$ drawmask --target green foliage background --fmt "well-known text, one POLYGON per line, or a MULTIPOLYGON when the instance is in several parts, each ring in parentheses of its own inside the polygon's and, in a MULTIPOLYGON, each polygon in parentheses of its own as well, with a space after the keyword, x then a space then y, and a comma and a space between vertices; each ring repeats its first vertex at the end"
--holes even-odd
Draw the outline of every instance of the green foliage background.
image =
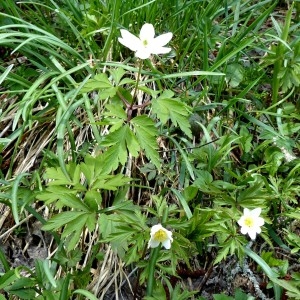
POLYGON ((24 264, 14 266, 0 244, 1 275, 0 282, 0 299, 101 299, 111 291, 122 292, 124 274, 136 278, 130 297, 138 296, 147 299, 203 299, 201 293, 206 287, 188 291, 179 275, 179 265, 189 270, 203 269, 205 274, 225 261, 236 259, 243 268, 251 258, 260 277, 265 274, 270 288, 247 296, 247 291, 233 290, 230 295, 220 294, 210 295, 215 299, 239 299, 255 297, 261 292, 279 300, 284 292, 292 299, 299 299, 299 272, 292 267, 299 262, 299 196, 300 64, 299 3, 249 0, 175 1, 84 1, 68 0, 18 1, 8 0, 0 2, 0 124, 1 128, 0 145, 0 202, 3 213, 0 239, 21 235, 25 221, 29 227, 37 220, 42 224, 42 230, 51 236, 52 241, 47 258, 36 260, 34 269, 24 264), (145 22, 154 24, 157 36, 167 31, 173 33, 170 53, 139 62, 130 51, 117 42, 122 27, 137 35, 145 22), (265 225, 254 243, 241 234, 237 222, 245 208, 253 209, 261 207, 265 225), (174 241, 169 251, 157 248, 155 262, 148 246, 150 227, 160 222, 173 232, 174 241), (109 272, 100 280, 92 269, 104 271, 109 255, 110 259, 109 272), (287 251, 290 259, 281 259, 279 251, 287 251), (152 281, 154 286, 151 292, 147 288, 152 281), (178 277, 177 285, 171 280, 178 277))

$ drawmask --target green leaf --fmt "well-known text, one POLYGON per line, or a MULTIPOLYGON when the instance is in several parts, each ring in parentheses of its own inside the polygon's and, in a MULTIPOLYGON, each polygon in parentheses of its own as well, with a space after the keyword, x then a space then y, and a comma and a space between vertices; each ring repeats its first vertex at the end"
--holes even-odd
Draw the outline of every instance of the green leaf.
POLYGON ((215 265, 227 257, 228 254, 230 249, 230 244, 229 246, 227 242, 227 245, 218 251, 218 253, 214 262, 215 265))
POLYGON ((93 78, 88 80, 81 90, 82 93, 90 92, 94 90, 101 89, 108 89, 112 87, 113 87, 112 83, 109 81, 107 75, 104 73, 100 73, 102 74, 98 74, 93 78))
POLYGON ((89 231, 91 232, 95 230, 95 227, 97 222, 98 214, 94 213, 90 213, 92 214, 89 214, 87 219, 86 221, 86 225, 89 231))
POLYGON ((241 146, 246 153, 247 153, 251 150, 252 144, 253 135, 251 135, 246 127, 247 126, 241 126, 240 133, 241 138, 240 141, 241 146))
POLYGON ((44 230, 55 230, 69 223, 75 219, 79 218, 82 216, 86 214, 86 212, 79 211, 81 212, 75 211, 66 211, 68 212, 63 212, 59 214, 56 215, 50 219, 48 221, 42 228, 44 230))
POLYGON ((124 75, 125 75, 126 72, 125 71, 123 68, 120 67, 116 69, 112 69, 108 71, 111 73, 112 77, 115 82, 116 85, 119 85, 119 83, 124 75))
POLYGON ((8 288, 9 291, 18 290, 24 288, 33 287, 36 283, 33 279, 25 277, 22 277, 18 279, 8 288))
POLYGON ((264 154, 266 163, 267 163, 266 168, 270 174, 270 175, 274 176, 280 166, 281 165, 284 158, 284 154, 282 152, 278 147, 272 146, 267 148, 264 154))
POLYGON ((72 208, 80 210, 87 212, 89 211, 89 207, 79 199, 76 195, 69 193, 68 194, 64 194, 59 196, 60 201, 66 206, 72 208))
POLYGON ((93 300, 97 300, 97 297, 96 297, 90 292, 86 290, 80 289, 78 289, 74 291, 73 294, 80 294, 86 297, 87 297, 87 299, 93 300))
POLYGON ((45 179, 53 179, 48 183, 49 187, 51 185, 73 185, 80 182, 80 170, 79 166, 74 163, 71 163, 65 166, 68 174, 71 177, 67 177, 66 175, 60 167, 55 168, 53 167, 47 169, 45 175, 45 179))
POLYGON ((26 299, 30 300, 35 299, 36 291, 32 288, 27 289, 25 288, 20 288, 22 289, 14 290, 10 290, 9 293, 16 296, 20 299, 22 299, 26 300, 26 299))
POLYGON ((173 188, 169 189, 175 194, 183 208, 188 219, 190 219, 192 217, 192 213, 186 200, 184 196, 184 195, 177 190, 173 188))
MULTIPOLYGON (((68 237, 70 238, 67 241, 67 251, 70 251, 75 248, 75 247, 78 243, 80 239, 81 234, 85 225, 87 225, 89 231, 93 231, 95 229, 96 223, 95 214, 93 213, 82 213, 78 215, 74 219, 67 222, 65 222, 66 227, 65 225, 62 235, 63 238, 68 237)), ((56 217, 54 217, 49 221, 51 222, 56 217)), ((77 213, 75 212, 70 212, 73 213, 77 213)), ((46 223, 45 228, 47 225, 46 223)), ((66 213, 61 213, 64 214, 66 213)))
POLYGON ((97 211, 102 202, 102 197, 100 192, 95 190, 90 190, 86 192, 84 199, 84 201, 91 211, 97 211))
POLYGON ((131 90, 125 89, 122 87, 118 87, 118 92, 117 97, 118 97, 120 101, 121 107, 123 106, 123 102, 125 99, 128 103, 132 104, 133 102, 133 97, 130 91, 131 90))
POLYGON ((84 226, 87 220, 87 218, 91 215, 89 214, 81 214, 81 215, 72 220, 67 223, 66 222, 66 226, 63 231, 62 236, 62 237, 66 237, 73 232, 81 232, 81 230, 84 226))
POLYGON ((113 190, 113 191, 119 189, 117 188, 126 185, 130 180, 130 178, 126 177, 123 175, 119 173, 120 174, 113 175, 109 175, 101 176, 98 178, 93 186, 94 189, 98 189, 113 190))
POLYGON ((128 156, 128 150, 133 157, 137 157, 139 153, 140 146, 136 138, 133 133, 130 129, 128 123, 126 125, 108 134, 105 138, 101 144, 101 146, 108 147, 107 151, 102 155, 106 158, 104 160, 108 170, 114 170, 118 168, 119 164, 123 165, 126 163, 128 156))
POLYGON ((188 137, 192 138, 192 133, 190 128, 189 117, 191 113, 190 108, 186 104, 182 102, 177 98, 172 98, 174 95, 174 93, 166 89, 161 96, 156 99, 152 99, 152 109, 153 111, 161 121, 164 124, 166 124, 168 120, 171 120, 174 126, 179 126, 180 128, 188 137))
POLYGON ((49 262, 51 265, 51 262, 47 259, 43 261, 43 267, 44 273, 51 284, 52 286, 56 288, 57 286, 56 282, 51 271, 50 267, 49 266, 49 262))
POLYGON ((147 157, 159 170, 160 168, 160 163, 158 151, 158 146, 156 140, 156 139, 158 135, 158 131, 152 119, 151 120, 148 116, 142 115, 143 116, 138 116, 132 119, 131 122, 133 124, 135 131, 137 139, 142 149, 144 149, 147 157))
POLYGON ((107 174, 103 168, 103 159, 102 155, 101 155, 94 157, 90 155, 86 155, 84 159, 84 163, 80 164, 81 171, 84 175, 86 179, 88 186, 91 187, 96 179, 103 173, 107 174))
POLYGON ((5 275, 0 276, 0 289, 2 289, 8 286, 14 281, 18 278, 14 270, 9 270, 9 271, 4 274, 5 275))
POLYGON ((230 86, 234 88, 238 86, 242 81, 244 77, 243 75, 244 71, 242 66, 240 64, 236 63, 232 63, 232 64, 227 65, 226 74, 226 80, 230 86))
POLYGON ((282 286, 282 284, 278 278, 278 274, 274 272, 264 260, 258 255, 250 249, 246 247, 244 249, 246 254, 254 260, 263 270, 268 277, 273 283, 273 287, 275 296, 275 300, 279 300, 281 299, 282 289, 280 286, 282 286))
POLYGON ((49 204, 60 199, 64 194, 75 194, 79 191, 73 190, 70 189, 70 188, 63 186, 48 186, 46 190, 41 192, 36 195, 37 199, 44 201, 45 201, 45 203, 49 204))
POLYGON ((111 87, 111 88, 103 90, 99 92, 99 99, 102 100, 106 99, 110 97, 111 98, 115 96, 118 90, 118 87, 111 87))

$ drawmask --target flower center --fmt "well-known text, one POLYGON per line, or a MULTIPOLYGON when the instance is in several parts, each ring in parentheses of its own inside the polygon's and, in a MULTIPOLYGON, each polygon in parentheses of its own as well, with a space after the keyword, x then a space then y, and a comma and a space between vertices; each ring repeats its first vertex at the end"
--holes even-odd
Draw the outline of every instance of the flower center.
POLYGON ((159 230, 155 233, 153 238, 155 241, 162 242, 166 240, 167 238, 167 233, 163 230, 161 229, 159 230))
POLYGON ((148 43, 148 42, 149 41, 145 40, 142 42, 145 47, 147 47, 148 43))
POLYGON ((247 227, 253 227, 254 223, 254 221, 252 217, 249 217, 245 218, 244 222, 247 227))

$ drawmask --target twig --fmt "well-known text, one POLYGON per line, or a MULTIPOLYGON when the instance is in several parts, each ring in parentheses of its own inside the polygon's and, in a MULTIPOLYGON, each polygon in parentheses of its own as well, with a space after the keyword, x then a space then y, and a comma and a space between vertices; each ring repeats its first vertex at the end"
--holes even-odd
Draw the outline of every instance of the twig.
MULTIPOLYGON (((219 140, 219 138, 218 138, 216 139, 215 139, 209 142, 202 145, 197 146, 193 147, 190 147, 182 148, 182 150, 189 150, 198 149, 205 146, 210 144, 219 140)), ((160 150, 157 152, 162 152, 167 153, 165 152, 179 151, 176 149, 170 149, 166 150, 160 150)))
MULTIPOLYGON (((32 217, 35 215, 31 214, 29 215, 18 223, 18 224, 15 225, 9 229, 1 235, 0 234, 0 239, 4 238, 4 237, 10 233, 20 225, 27 221, 32 217)), ((37 212, 38 212, 45 208, 45 205, 44 205, 38 209, 37 212)))
POLYGON ((201 281, 197 288, 198 293, 202 293, 201 292, 203 288, 210 276, 213 270, 213 262, 212 262, 209 267, 207 271, 201 281))

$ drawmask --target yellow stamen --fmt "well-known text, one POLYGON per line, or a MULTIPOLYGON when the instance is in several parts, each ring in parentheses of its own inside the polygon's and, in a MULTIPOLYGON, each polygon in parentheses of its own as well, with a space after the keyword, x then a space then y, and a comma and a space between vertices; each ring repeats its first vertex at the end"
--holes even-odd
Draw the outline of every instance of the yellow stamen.
POLYGON ((254 223, 254 221, 252 217, 247 217, 246 219, 245 217, 244 224, 248 227, 253 227, 254 223))
POLYGON ((154 234, 153 239, 154 240, 158 242, 162 242, 166 240, 167 238, 167 233, 163 230, 161 229, 159 230, 154 234))
POLYGON ((146 40, 144 40, 143 43, 144 46, 147 46, 148 45, 148 41, 146 40))

